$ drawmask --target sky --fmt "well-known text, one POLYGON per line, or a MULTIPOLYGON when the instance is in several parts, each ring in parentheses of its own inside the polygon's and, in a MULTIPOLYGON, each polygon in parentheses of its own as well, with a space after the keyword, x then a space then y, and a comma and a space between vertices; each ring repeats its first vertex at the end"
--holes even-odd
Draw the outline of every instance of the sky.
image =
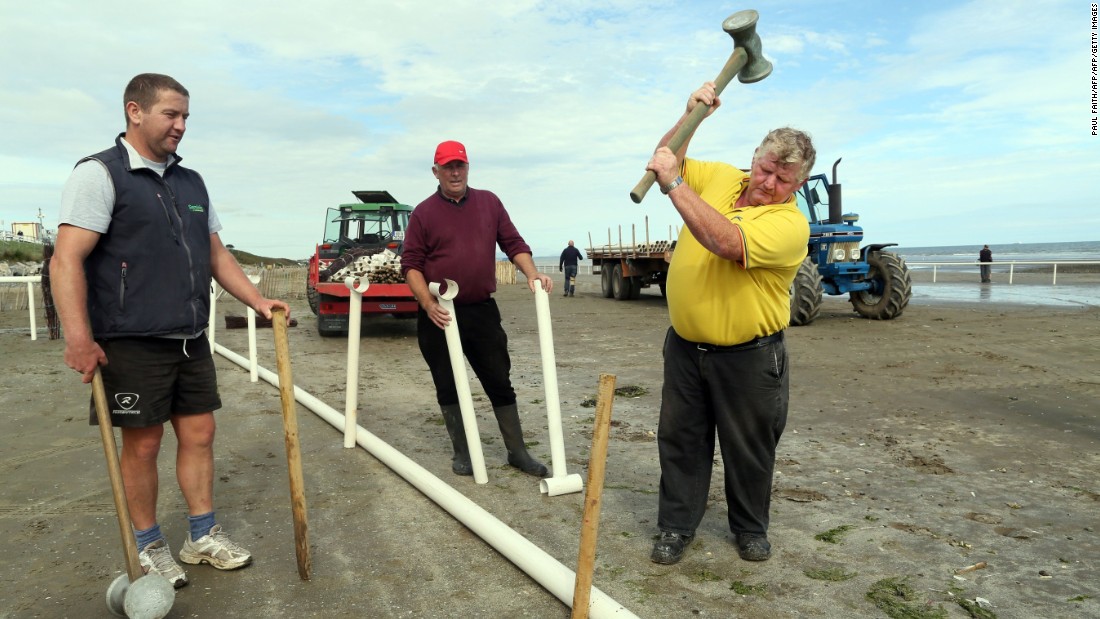
POLYGON ((810 132, 819 153, 814 173, 828 173, 838 157, 845 211, 859 213, 867 243, 897 243, 903 247, 1099 240, 1100 137, 1096 137, 1094 19, 1090 2, 997 0, 904 2, 759 1, 748 7, 703 0, 545 0, 353 1, 196 0, 180 3, 148 3, 0 0, 0 228, 34 220, 56 229, 61 189, 77 159, 107 148, 124 128, 121 94, 130 77, 145 72, 169 73, 189 89, 191 114, 179 153, 207 182, 225 243, 264 257, 306 258, 321 239, 327 208, 354 201, 352 190, 381 189, 414 206, 437 188, 430 169, 436 143, 462 140, 471 159, 470 186, 496 192, 536 256, 556 256, 571 238, 582 248, 611 238, 666 239, 682 221, 656 187, 638 206, 628 198, 657 142, 679 117, 692 90, 717 76, 734 48, 722 22, 738 9, 755 8, 764 55, 774 66, 771 76, 755 84, 729 83, 717 112, 703 122, 689 146, 688 156, 748 167, 752 152, 768 129, 788 125, 810 132))

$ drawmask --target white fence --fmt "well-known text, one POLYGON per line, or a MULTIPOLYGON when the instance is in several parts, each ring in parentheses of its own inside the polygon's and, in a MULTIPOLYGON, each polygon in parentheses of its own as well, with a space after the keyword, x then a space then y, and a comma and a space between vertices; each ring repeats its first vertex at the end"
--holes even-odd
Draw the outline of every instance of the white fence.
POLYGON ((35 238, 17 234, 6 231, 0 231, 0 240, 4 241, 23 242, 38 244, 42 244, 48 239, 42 238, 35 238))
MULTIPOLYGON (((41 284, 41 276, 9 276, 0 278, 0 309, 3 309, 3 293, 9 289, 13 288, 17 296, 22 293, 22 307, 28 310, 31 339, 36 341, 37 337, 36 310, 36 296, 41 299, 41 287, 36 288, 33 284, 41 284)), ((43 307, 42 303, 37 307, 43 307)))
MULTIPOLYGON (((958 272, 979 267, 985 264, 991 267, 992 272, 1001 273, 1008 272, 1008 284, 1013 284, 1017 265, 1027 266, 1026 272, 1047 271, 1036 267, 1051 266, 1051 285, 1057 285, 1057 280, 1059 264, 1064 267, 1091 266, 1095 267, 1100 266, 1100 261, 1007 261, 988 263, 982 263, 978 261, 969 262, 906 262, 911 272, 922 267, 931 267, 932 273, 932 282, 936 283, 940 267, 947 267, 943 271, 958 272)), ((1096 268, 1099 273, 1100 268, 1096 268)))
MULTIPOLYGON (((536 263, 536 267, 539 272, 544 273, 553 274, 558 273, 558 263, 536 263)), ((586 261, 578 263, 578 274, 582 274, 591 275, 593 271, 593 266, 591 262, 586 261)))
MULTIPOLYGON (((41 285, 42 276, 0 276, 0 311, 28 311, 32 339, 37 339, 37 319, 41 317, 46 304, 41 285)), ((283 300, 305 299, 307 267, 276 267, 274 268, 252 268, 245 271, 252 275, 263 274, 257 286, 265 297, 283 300)))

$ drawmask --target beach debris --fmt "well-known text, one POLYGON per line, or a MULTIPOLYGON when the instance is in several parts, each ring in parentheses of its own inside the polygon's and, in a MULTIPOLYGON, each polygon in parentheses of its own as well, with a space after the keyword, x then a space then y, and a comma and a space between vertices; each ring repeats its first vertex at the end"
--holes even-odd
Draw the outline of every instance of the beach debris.
POLYGON ((973 600, 962 598, 956 600, 957 604, 962 608, 967 611, 970 617, 977 619, 996 619, 996 615, 992 610, 992 604, 984 598, 977 597, 973 600))
POLYGON ((614 390, 614 396, 636 398, 648 393, 648 390, 641 386, 629 385, 630 386, 619 387, 614 390))
POLYGON ((1049 571, 1045 570, 1040 570, 1038 573, 1040 578, 1043 579, 1052 579, 1053 577, 1051 573, 1049 571))
POLYGON ((800 488, 781 488, 773 491, 773 496, 777 496, 795 502, 810 502, 827 500, 828 497, 824 494, 815 490, 804 489, 800 488))
POLYGON ((832 544, 838 544, 843 536, 849 531, 856 528, 854 525, 842 525, 815 535, 813 539, 832 544))
POLYGON ((974 564, 966 567, 955 570, 955 574, 962 574, 971 572, 976 570, 985 569, 987 566, 987 562, 983 561, 974 564))
POLYGON ((924 603, 916 592, 908 583, 909 576, 887 578, 875 582, 867 592, 864 597, 890 617, 903 617, 915 619, 938 619, 946 617, 946 611, 942 605, 932 606, 930 602, 924 603))

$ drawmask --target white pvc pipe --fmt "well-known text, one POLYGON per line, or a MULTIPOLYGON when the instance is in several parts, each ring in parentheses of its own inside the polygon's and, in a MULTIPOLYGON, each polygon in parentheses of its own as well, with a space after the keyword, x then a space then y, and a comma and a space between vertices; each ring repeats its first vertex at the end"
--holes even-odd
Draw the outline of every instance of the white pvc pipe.
POLYGON ((212 353, 214 349, 215 345, 216 315, 216 300, 218 296, 217 292, 218 286, 216 280, 211 280, 210 304, 207 330, 207 334, 212 353))
MULTIPOLYGON (((258 366, 256 334, 256 313, 253 308, 247 307, 246 315, 247 319, 249 354, 249 361, 250 381, 254 383, 258 381, 258 366)), ((262 278, 262 274, 248 274, 247 276, 253 285, 258 285, 262 278)))
POLYGON ((250 382, 258 382, 258 371, 256 329, 256 311, 250 307, 247 310, 248 345, 249 357, 250 382))
POLYGON ((357 420, 358 378, 362 308, 362 296, 369 288, 369 281, 348 276, 344 283, 350 292, 349 300, 348 354, 347 364, 344 435, 344 448, 355 448, 357 420))
POLYGON ((35 312, 35 308, 33 287, 33 283, 28 280, 27 285, 28 303, 30 322, 31 340, 37 340, 37 332, 35 312))
MULTIPOLYGON (((572 607, 576 574, 547 553, 422 467, 363 428, 357 427, 357 443, 449 513, 565 604, 572 607)), ((598 589, 593 587, 588 615, 596 619, 613 618, 638 618, 634 614, 598 589)), ((341 414, 315 397, 294 385, 295 399, 339 430, 344 424, 341 414)), ((216 345, 216 351, 242 367, 247 367, 247 360, 221 345, 216 345)), ((276 374, 261 367, 260 372, 264 380, 278 387, 280 383, 276 374)))
POLYGON ((567 475, 560 406, 560 399, 556 368, 548 292, 543 289, 541 280, 535 279, 535 300, 544 384, 553 473, 552 477, 540 481, 540 493, 550 496, 579 492, 583 489, 583 481, 580 475, 567 475))
POLYGON ((451 319, 444 331, 462 416, 464 432, 466 436, 475 482, 479 484, 487 484, 487 475, 469 383, 453 300, 459 291, 457 283, 445 278, 446 292, 440 293, 441 284, 436 282, 429 283, 429 289, 443 307, 449 312, 451 319))

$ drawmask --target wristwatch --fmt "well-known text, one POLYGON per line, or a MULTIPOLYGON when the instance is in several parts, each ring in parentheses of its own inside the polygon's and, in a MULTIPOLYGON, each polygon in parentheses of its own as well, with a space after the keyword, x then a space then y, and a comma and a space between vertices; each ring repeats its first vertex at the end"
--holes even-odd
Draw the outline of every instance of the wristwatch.
POLYGON ((677 176, 674 180, 667 185, 661 186, 660 189, 662 193, 667 195, 674 189, 684 182, 682 176, 677 176))

